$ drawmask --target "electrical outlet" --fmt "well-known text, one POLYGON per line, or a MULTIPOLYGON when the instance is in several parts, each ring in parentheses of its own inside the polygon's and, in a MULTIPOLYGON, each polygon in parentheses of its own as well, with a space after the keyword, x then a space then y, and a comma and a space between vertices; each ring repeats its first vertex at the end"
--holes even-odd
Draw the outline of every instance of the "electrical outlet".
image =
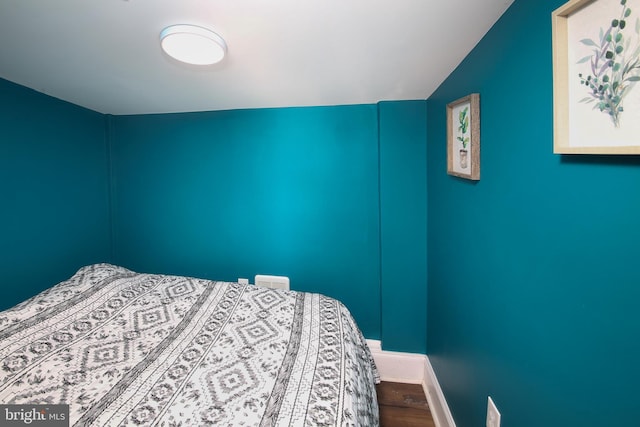
POLYGON ((486 420, 486 427, 500 427, 501 416, 496 406, 491 397, 488 397, 487 415, 486 420))
POLYGON ((243 284, 248 285, 249 283, 248 279, 244 278, 239 278, 238 281, 239 284, 243 284))
POLYGON ((255 284, 258 286, 274 289, 279 289, 290 290, 290 281, 288 277, 284 276, 262 275, 255 275, 255 284))

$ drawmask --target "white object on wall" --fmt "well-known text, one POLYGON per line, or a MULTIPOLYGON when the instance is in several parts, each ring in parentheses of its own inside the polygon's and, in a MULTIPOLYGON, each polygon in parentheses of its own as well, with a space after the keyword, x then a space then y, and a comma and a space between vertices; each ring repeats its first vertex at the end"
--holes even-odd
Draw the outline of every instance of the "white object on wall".
POLYGON ((255 285, 274 289, 279 289, 290 290, 290 281, 288 277, 284 276, 262 275, 255 275, 255 285))

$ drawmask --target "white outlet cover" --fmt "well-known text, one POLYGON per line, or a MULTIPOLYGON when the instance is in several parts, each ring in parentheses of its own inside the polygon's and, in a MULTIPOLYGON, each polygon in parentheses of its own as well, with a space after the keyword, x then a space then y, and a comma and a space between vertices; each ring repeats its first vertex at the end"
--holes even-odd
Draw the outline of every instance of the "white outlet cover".
POLYGON ((275 289, 279 289, 290 290, 290 279, 286 276, 262 275, 255 275, 255 285, 275 289))
POLYGON ((500 413, 497 408, 491 397, 489 395, 488 399, 487 414, 486 423, 486 427, 500 427, 501 417, 500 413))
POLYGON ((248 285, 249 283, 248 279, 244 278, 239 278, 238 281, 239 284, 243 284, 248 285))

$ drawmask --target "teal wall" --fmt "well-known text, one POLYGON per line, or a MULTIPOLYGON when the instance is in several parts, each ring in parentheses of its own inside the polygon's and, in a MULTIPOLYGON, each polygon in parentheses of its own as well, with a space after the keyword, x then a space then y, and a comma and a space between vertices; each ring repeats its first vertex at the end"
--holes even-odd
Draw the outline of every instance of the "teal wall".
POLYGON ((139 271, 162 272, 230 280, 262 273, 289 275, 294 289, 323 293, 341 299, 350 309, 367 338, 382 339, 385 349, 426 353, 426 101, 385 102, 378 105, 291 108, 132 116, 104 116, 0 79, 2 137, 0 172, 4 209, 0 212, 1 242, 2 308, 8 307, 70 276, 80 266, 96 262, 113 262, 139 271))
POLYGON ((382 316, 382 342, 385 350, 410 352, 426 354, 427 247, 426 106, 426 101, 379 102, 380 177, 382 316))
POLYGON ((517 1, 428 101, 428 266, 428 352, 458 427, 484 425, 487 394, 492 396, 501 412, 503 427, 578 426, 634 426, 640 424, 640 369, 637 364, 640 359, 640 270, 638 264, 640 197, 640 158, 636 156, 563 156, 552 154, 553 130, 551 12, 565 0, 517 1), (481 93, 481 180, 476 183, 446 175, 446 104, 472 92, 481 93))
POLYGON ((0 193, 1 199, 0 220, 0 309, 5 309, 68 277, 85 264, 110 260, 108 200, 108 162, 103 115, 61 101, 0 79, 0 193))
POLYGON ((223 280, 235 280, 239 277, 253 278, 255 274, 288 275, 293 289, 320 292, 340 299, 349 307, 366 336, 377 339, 380 328, 380 287, 377 108, 374 104, 357 106, 245 110, 218 112, 111 117, 111 129, 114 182, 113 189, 114 252, 118 263, 139 270, 192 275, 223 280))
POLYGON ((112 143, 114 250, 116 262, 137 270, 163 272, 229 280, 261 274, 289 275, 293 289, 324 293, 345 302, 367 338, 382 339, 385 349, 426 353, 426 101, 413 101, 351 106, 246 110, 198 113, 110 117, 110 138, 112 143))

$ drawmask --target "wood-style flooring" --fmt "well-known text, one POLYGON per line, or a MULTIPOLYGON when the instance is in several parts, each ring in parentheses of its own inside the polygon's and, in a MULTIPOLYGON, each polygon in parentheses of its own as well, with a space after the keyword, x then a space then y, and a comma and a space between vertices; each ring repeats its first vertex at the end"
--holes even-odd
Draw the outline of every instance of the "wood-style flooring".
POLYGON ((386 382, 381 382, 377 387, 378 400, 380 411, 380 427, 435 427, 432 415, 429 408, 425 394, 421 385, 386 382))

